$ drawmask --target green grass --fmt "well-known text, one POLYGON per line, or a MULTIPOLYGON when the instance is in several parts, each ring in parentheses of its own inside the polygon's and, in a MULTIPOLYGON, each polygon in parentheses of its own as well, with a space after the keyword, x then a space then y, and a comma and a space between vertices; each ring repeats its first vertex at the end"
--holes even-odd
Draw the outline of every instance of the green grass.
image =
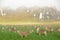
MULTIPOLYGON (((34 26, 32 26, 26 25, 28 26, 24 25, 20 25, 20 26, 15 25, 13 26, 17 28, 17 30, 27 31, 31 29, 33 29, 35 31, 27 36, 28 37, 23 38, 17 33, 13 32, 9 32, 9 30, 7 30, 11 27, 8 25, 6 26, 0 25, 0 40, 60 40, 60 32, 48 32, 48 35, 47 36, 43 35, 40 35, 36 34, 36 30, 35 30, 34 26), (2 26, 3 27, 5 28, 3 32, 2 30, 2 26)), ((51 26, 56 27, 54 25, 51 26)), ((43 29, 43 27, 40 28, 43 29)))

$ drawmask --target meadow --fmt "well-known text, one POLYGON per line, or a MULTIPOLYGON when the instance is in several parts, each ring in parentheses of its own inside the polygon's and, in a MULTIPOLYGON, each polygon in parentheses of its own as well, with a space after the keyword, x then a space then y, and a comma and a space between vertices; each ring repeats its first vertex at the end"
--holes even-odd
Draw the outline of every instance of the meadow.
MULTIPOLYGON (((40 35, 36 34, 36 30, 35 27, 38 26, 41 28, 39 29, 43 29, 45 28, 41 25, 42 26, 38 25, 12 25, 15 29, 16 27, 16 31, 17 30, 28 32, 26 31, 34 29, 33 30, 33 32, 26 37, 24 37, 24 38, 20 36, 17 32, 13 32, 9 31, 9 28, 12 26, 10 25, 0 25, 0 40, 60 40, 60 32, 48 32, 47 36, 43 35, 40 35)), ((58 27, 58 25, 50 25, 54 28, 58 27)))

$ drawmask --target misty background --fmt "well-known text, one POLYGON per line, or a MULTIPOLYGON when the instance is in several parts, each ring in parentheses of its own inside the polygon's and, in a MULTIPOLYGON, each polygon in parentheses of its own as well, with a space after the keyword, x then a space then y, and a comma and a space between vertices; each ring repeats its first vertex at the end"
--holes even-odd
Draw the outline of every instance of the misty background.
POLYGON ((39 21, 37 22, 42 21, 52 21, 50 20, 56 21, 60 21, 60 4, 59 6, 60 0, 0 0, 0 21, 33 21, 31 22, 36 21, 34 22, 39 21))
POLYGON ((60 0, 0 0, 0 7, 2 8, 7 7, 11 7, 9 8, 15 9, 19 7, 24 6, 30 8, 28 7, 39 6, 41 7, 46 6, 51 7, 55 7, 59 10, 60 10, 60 6, 59 3, 60 5, 60 0))

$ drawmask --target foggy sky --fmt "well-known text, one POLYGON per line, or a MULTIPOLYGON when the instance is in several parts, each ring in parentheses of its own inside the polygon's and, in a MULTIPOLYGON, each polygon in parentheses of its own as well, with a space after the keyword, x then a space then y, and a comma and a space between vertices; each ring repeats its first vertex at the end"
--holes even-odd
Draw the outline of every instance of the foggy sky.
POLYGON ((9 8, 15 9, 19 7, 24 6, 30 8, 28 7, 38 6, 42 7, 42 6, 55 7, 59 10, 60 10, 60 4, 59 6, 60 0, 0 0, 0 7, 2 8, 7 7, 11 7, 9 8))

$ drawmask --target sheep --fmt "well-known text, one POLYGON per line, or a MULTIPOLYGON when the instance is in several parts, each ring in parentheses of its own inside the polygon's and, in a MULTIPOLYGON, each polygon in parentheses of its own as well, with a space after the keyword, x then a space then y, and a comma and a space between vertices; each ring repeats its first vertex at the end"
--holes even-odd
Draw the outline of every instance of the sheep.
POLYGON ((2 26, 2 33, 5 29, 4 26, 3 28, 2 26))
POLYGON ((57 27, 55 30, 55 32, 60 32, 60 27, 57 27))
POLYGON ((33 30, 29 30, 28 32, 20 31, 18 29, 17 33, 22 37, 23 37, 23 38, 28 36, 29 34, 33 32, 33 30))
POLYGON ((53 32, 55 30, 50 26, 45 26, 45 29, 50 32, 53 32))
POLYGON ((12 25, 11 28, 8 30, 12 32, 16 32, 16 27, 15 29, 12 25))
POLYGON ((47 31, 45 30, 40 30, 38 26, 36 29, 37 30, 37 34, 41 35, 40 34, 42 35, 43 33, 46 37, 47 35, 47 31))
POLYGON ((17 31, 18 34, 22 37, 27 37, 28 33, 27 35, 27 32, 22 32, 24 31, 20 32, 22 31, 17 31))

